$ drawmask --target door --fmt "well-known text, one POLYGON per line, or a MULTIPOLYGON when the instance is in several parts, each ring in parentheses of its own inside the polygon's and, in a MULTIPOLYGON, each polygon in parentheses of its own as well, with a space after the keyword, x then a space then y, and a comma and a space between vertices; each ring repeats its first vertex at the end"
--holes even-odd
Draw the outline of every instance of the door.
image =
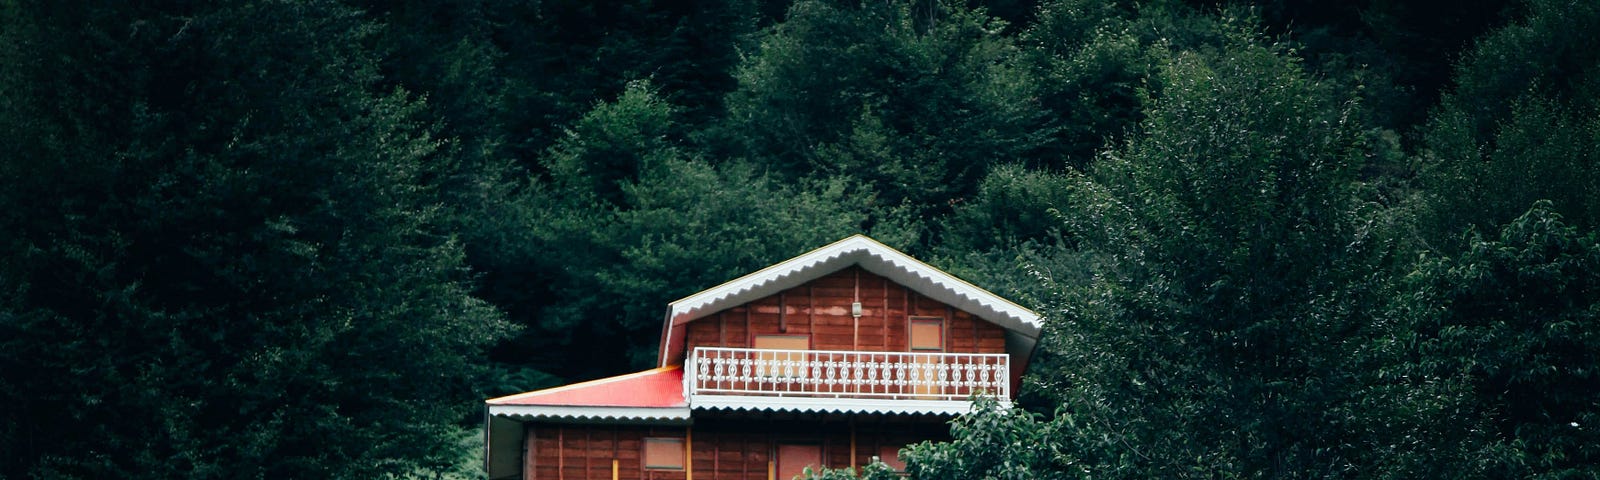
MULTIPOLYGON (((940 353, 945 350, 944 317, 910 317, 909 322, 909 348, 912 353, 940 353)), ((919 398, 932 399, 936 395, 944 394, 942 387, 937 384, 939 371, 945 368, 938 356, 923 357, 919 356, 912 366, 918 373, 911 376, 914 381, 913 391, 919 398)))

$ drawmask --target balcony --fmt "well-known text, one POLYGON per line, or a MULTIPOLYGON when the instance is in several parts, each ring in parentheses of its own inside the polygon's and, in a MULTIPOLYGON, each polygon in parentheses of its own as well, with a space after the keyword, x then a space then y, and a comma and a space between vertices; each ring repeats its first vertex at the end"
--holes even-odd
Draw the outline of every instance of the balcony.
POLYGON ((971 396, 991 396, 1008 405, 1010 382, 1009 356, 1000 354, 935 353, 758 349, 697 347, 685 361, 684 390, 694 409, 955 414, 969 412, 971 396))

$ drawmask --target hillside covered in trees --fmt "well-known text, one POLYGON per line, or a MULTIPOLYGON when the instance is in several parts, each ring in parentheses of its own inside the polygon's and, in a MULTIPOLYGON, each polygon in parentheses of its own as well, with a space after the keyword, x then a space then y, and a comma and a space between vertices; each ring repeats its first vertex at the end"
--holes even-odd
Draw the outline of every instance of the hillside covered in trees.
POLYGON ((1588 478, 1600 475, 1600 3, 1582 0, 1465 0, 1450 8, 1412 1, 960 0, 519 0, 223 0, 212 2, 0 2, 0 478, 475 478, 482 398, 636 370, 653 363, 662 309, 672 300, 854 233, 865 233, 1043 313, 1047 327, 1019 409, 983 411, 952 424, 954 441, 908 448, 912 478, 1588 478))

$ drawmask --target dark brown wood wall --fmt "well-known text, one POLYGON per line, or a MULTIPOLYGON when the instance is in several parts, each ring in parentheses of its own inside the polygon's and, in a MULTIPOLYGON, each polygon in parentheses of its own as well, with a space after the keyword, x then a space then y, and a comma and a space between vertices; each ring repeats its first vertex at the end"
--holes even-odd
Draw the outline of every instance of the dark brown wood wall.
POLYGON ((702 346, 749 348, 755 335, 777 334, 810 336, 813 350, 882 351, 908 351, 908 318, 912 316, 945 317, 945 351, 956 353, 1005 353, 1004 329, 917 293, 858 267, 850 267, 784 292, 734 307, 690 323, 687 328, 687 350, 702 346), (863 304, 863 314, 859 321, 850 315, 850 306, 858 299, 863 304))
POLYGON ((688 480, 691 469, 677 471, 645 469, 642 463, 643 439, 647 437, 685 438, 690 448, 693 480, 765 480, 778 443, 820 445, 827 468, 841 468, 865 465, 885 447, 897 449, 916 442, 947 439, 946 426, 938 421, 916 423, 868 421, 854 423, 847 421, 766 422, 742 420, 730 422, 703 422, 692 427, 651 427, 641 426, 529 424, 527 428, 527 450, 523 478, 545 480, 608 480, 612 478, 612 461, 617 460, 619 480, 688 480))
POLYGON ((529 425, 526 432, 526 456, 523 479, 608 480, 612 478, 612 460, 617 460, 619 478, 642 480, 680 480, 686 477, 685 471, 645 470, 642 460, 643 439, 647 437, 683 437, 684 429, 680 427, 641 427, 606 425, 584 426, 543 425, 535 426, 529 425))

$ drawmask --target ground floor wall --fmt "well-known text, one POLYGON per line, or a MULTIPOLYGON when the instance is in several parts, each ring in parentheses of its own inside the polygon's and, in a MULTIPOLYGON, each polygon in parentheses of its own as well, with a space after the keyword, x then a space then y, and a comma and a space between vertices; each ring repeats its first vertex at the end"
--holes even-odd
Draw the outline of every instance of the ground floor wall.
POLYGON ((692 426, 589 425, 537 423, 524 423, 524 455, 522 479, 554 480, 787 480, 807 465, 834 468, 861 467, 876 457, 897 466, 899 449, 915 442, 947 439, 946 419, 926 417, 909 419, 890 416, 868 416, 825 418, 780 418, 749 416, 705 419, 697 418, 692 426), (674 462, 672 455, 683 456, 674 462))

